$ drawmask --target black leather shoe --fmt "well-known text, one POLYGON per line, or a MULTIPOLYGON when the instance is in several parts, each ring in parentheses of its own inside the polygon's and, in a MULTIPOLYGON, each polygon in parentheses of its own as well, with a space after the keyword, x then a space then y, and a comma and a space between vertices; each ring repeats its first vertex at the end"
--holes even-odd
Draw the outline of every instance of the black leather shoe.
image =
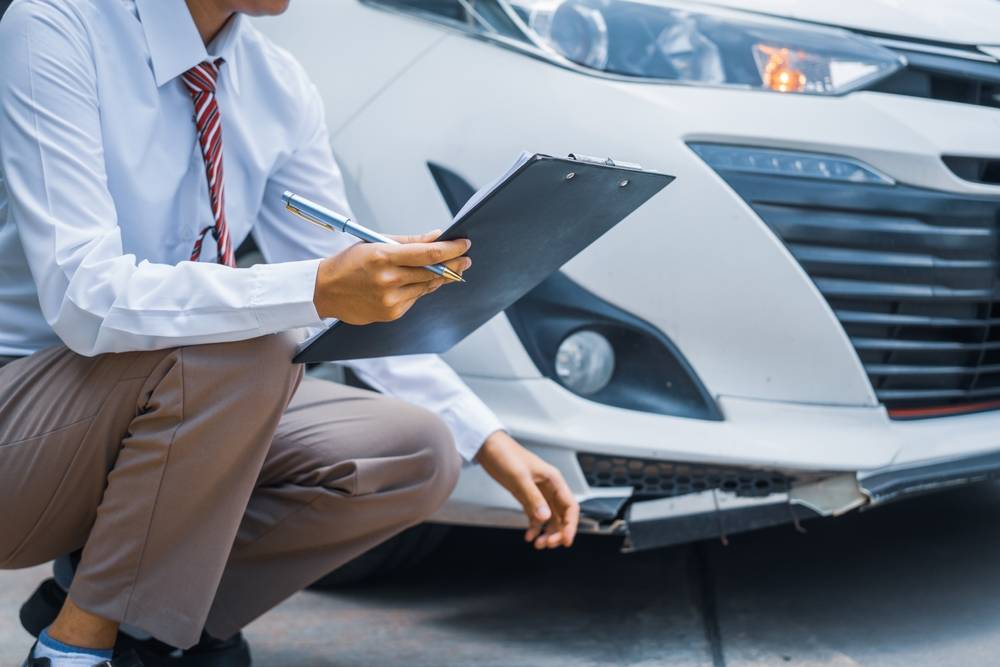
MULTIPOLYGON (((145 667, 144 663, 138 658, 134 652, 128 651, 127 653, 116 656, 111 661, 103 661, 99 663, 95 663, 94 667, 145 667)), ((34 645, 26 661, 24 662, 23 667, 51 667, 51 661, 47 658, 34 658, 34 645)))
MULTIPOLYGON (((184 651, 154 639, 141 640, 120 632, 115 646, 119 650, 133 650, 142 662, 136 664, 145 667, 251 667, 250 647, 240 632, 228 640, 218 640, 204 633, 198 644, 184 651)), ((52 579, 46 579, 20 609, 20 620, 25 630, 36 637, 55 620, 66 598, 66 592, 52 579)), ((47 667, 47 663, 39 663, 37 667, 47 667)), ((33 663, 28 662, 27 667, 36 667, 33 663)), ((115 667, 119 667, 119 663, 110 663, 115 667)), ((131 667, 133 663, 121 663, 131 667)))

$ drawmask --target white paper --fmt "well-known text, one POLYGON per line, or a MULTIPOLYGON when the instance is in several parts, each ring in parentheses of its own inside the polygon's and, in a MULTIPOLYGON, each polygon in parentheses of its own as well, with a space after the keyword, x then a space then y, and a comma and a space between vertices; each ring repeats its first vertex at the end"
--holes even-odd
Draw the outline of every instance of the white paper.
POLYGON ((468 212, 489 195, 505 183, 514 173, 535 156, 534 152, 522 151, 513 164, 508 168, 506 172, 496 179, 476 192, 453 218, 453 224, 463 218, 468 212))

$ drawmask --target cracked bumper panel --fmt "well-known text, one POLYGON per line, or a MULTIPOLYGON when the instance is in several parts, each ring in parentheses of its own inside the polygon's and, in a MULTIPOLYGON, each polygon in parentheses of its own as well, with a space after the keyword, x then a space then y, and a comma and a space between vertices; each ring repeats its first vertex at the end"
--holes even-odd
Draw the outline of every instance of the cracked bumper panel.
POLYGON ((919 494, 1000 478, 1000 450, 972 456, 897 469, 882 470, 859 475, 860 488, 870 497, 872 504, 881 504, 919 494))

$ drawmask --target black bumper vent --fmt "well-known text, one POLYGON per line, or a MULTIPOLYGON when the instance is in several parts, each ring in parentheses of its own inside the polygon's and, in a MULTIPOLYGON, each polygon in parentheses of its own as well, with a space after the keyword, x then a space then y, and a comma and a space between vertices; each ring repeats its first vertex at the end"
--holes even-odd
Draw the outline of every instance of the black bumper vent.
POLYGON ((910 187, 854 184, 719 172, 779 236, 824 294, 855 346, 877 394, 895 418, 928 417, 1000 407, 1000 294, 997 275, 1000 268, 1000 198, 962 196, 910 187))
POLYGON ((958 177, 972 182, 995 185, 1000 185, 1000 159, 981 158, 958 156, 943 156, 943 161, 958 177))
POLYGON ((581 453, 578 460, 587 482, 592 487, 602 488, 631 486, 634 490, 633 498, 654 498, 673 497, 715 489, 731 492, 743 497, 763 497, 775 493, 787 492, 793 483, 822 478, 821 474, 798 474, 794 476, 778 471, 672 462, 581 453))

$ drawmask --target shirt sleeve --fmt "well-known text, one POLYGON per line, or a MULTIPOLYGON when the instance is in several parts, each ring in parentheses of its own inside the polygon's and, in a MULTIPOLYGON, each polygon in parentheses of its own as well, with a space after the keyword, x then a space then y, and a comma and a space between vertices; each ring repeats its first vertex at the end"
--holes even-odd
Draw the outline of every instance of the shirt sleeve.
MULTIPOLYGON (((328 232, 290 217, 281 203, 281 194, 286 190, 299 192, 336 211, 351 216, 341 172, 334 159, 326 126, 322 102, 318 91, 310 84, 304 100, 302 139, 298 149, 283 162, 269 180, 259 221, 254 230, 254 237, 266 260, 281 262, 300 257, 332 256, 357 241, 345 235, 328 232)), ((347 363, 363 380, 377 390, 426 408, 440 416, 450 427, 459 452, 466 461, 472 462, 486 438, 503 427, 496 415, 470 390, 448 364, 436 355, 414 355, 410 356, 351 361, 347 363)))
POLYGON ((17 228, 37 290, 41 309, 50 326, 69 348, 83 355, 141 350, 246 339, 320 322, 312 302, 318 260, 236 269, 208 263, 182 262, 175 266, 142 261, 124 252, 120 223, 107 183, 94 58, 89 35, 71 3, 14 3, 0 24, 0 168, 6 187, 9 207, 8 222, 17 228))

